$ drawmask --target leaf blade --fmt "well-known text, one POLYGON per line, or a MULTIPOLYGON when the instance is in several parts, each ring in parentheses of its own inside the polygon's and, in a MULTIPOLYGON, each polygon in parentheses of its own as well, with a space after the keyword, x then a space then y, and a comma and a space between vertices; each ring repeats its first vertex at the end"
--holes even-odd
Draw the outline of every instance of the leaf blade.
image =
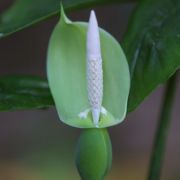
POLYGON ((126 34, 122 44, 128 59, 130 68, 131 76, 131 87, 130 94, 129 98, 128 111, 134 110, 144 99, 147 96, 159 85, 163 83, 179 68, 180 64, 180 38, 176 38, 180 35, 180 24, 177 22, 180 17, 180 2, 177 0, 168 1, 170 0, 145 0, 140 3, 135 11, 128 28, 128 32, 126 34))
MULTIPOLYGON (((59 13, 60 9, 60 0, 16 0, 14 4, 6 11, 0 16, 0 38, 11 34, 22 29, 30 26, 47 18, 59 13)), ((123 2, 128 2, 133 0, 63 0, 62 2, 65 9, 69 11, 70 10, 74 10, 81 9, 89 7, 91 7, 94 5, 100 5, 112 3, 123 2)))
POLYGON ((50 106, 54 104, 49 89, 47 82, 47 81, 42 78, 37 77, 33 76, 26 76, 18 75, 12 76, 13 75, 9 76, 0 77, 0 111, 8 111, 21 110, 37 108, 45 108, 50 106))

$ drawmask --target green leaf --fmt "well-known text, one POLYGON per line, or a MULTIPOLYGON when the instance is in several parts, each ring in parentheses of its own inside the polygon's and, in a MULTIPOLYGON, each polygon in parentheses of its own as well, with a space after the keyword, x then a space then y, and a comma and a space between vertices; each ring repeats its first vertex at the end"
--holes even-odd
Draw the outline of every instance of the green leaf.
MULTIPOLYGON (((58 13, 59 13, 60 7, 60 0, 16 0, 14 4, 5 12, 0 16, 0 37, 3 37, 22 29, 38 22, 58 13)), ((65 9, 70 10, 74 10, 83 8, 87 7, 91 7, 94 5, 108 4, 109 3, 122 2, 133 1, 131 0, 62 0, 63 5, 65 9)))
MULTIPOLYGON (((80 118, 79 114, 90 108, 87 91, 86 66, 86 43, 87 23, 79 22, 72 22, 66 18, 63 12, 62 12, 60 21, 52 34, 48 51, 48 60, 47 65, 49 85, 61 120, 67 124, 77 127, 88 128, 96 127, 95 126, 92 120, 92 115, 89 111, 87 118, 80 118)), ((101 49, 103 64, 103 100, 102 105, 107 111, 107 115, 101 114, 99 125, 100 128, 111 126, 122 122, 125 117, 126 113, 130 82, 129 71, 127 61, 119 44, 110 34, 101 29, 100 28, 101 49)))
POLYGON ((49 106, 53 104, 53 101, 50 94, 48 86, 47 81, 41 78, 29 76, 6 76, 0 78, 0 111, 27 109, 34 108, 44 108, 49 106))
POLYGON ((129 62, 130 67, 131 79, 131 87, 128 108, 129 111, 131 111, 135 108, 142 102, 145 97, 149 95, 151 91, 155 89, 160 84, 165 82, 180 66, 180 0, 143 0, 138 6, 131 20, 124 40, 122 44, 129 62))

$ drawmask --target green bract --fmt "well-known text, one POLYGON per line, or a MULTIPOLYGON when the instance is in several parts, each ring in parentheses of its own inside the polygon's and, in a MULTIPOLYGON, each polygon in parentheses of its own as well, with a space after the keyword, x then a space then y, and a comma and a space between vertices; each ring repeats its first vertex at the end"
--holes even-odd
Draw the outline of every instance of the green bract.
MULTIPOLYGON (((94 128, 95 126, 92 120, 92 115, 91 110, 88 114, 87 118, 80 118, 79 114, 90 107, 88 100, 86 74, 86 41, 87 23, 81 22, 71 22, 65 15, 62 8, 60 22, 58 23, 53 32, 49 43, 47 67, 48 79, 50 87, 60 119, 65 123, 72 126, 82 128, 94 128)), ((99 128, 111 126, 120 123, 125 117, 127 109, 127 103, 130 85, 130 79, 128 65, 124 54, 118 42, 108 33, 100 28, 101 49, 103 65, 103 99, 102 106, 108 111, 106 115, 101 114, 99 124, 99 128)))

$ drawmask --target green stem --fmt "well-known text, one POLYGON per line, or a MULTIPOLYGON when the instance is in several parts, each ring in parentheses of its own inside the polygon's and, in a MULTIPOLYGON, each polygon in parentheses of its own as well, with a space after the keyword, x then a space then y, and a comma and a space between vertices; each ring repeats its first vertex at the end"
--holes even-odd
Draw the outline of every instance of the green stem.
POLYGON ((170 125, 171 116, 173 108, 173 102, 175 95, 176 86, 176 82, 177 74, 176 74, 168 81, 166 91, 164 95, 164 98, 161 113, 157 130, 155 140, 153 149, 152 154, 151 160, 149 173, 148 180, 160 180, 161 171, 162 163, 165 151, 166 142, 169 129, 170 125))

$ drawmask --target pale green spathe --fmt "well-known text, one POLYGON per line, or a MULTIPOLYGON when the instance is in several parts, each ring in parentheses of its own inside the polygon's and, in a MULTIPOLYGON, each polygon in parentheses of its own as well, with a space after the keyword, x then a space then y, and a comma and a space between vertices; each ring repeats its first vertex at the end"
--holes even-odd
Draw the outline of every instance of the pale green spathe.
MULTIPOLYGON (((78 114, 90 108, 87 91, 86 70, 86 41, 87 23, 81 22, 71 22, 65 15, 63 9, 61 9, 61 17, 60 21, 55 28, 52 34, 49 45, 48 54, 47 71, 49 84, 60 119, 60 120, 69 125, 81 128, 94 128, 95 126, 92 120, 91 110, 88 114, 87 118, 80 118, 78 114)), ((99 125, 100 128, 111 126, 120 123, 125 118, 127 107, 127 103, 130 85, 130 79, 127 61, 123 52, 118 42, 108 33, 100 28, 100 35, 102 56, 103 68, 103 101, 102 106, 108 111, 106 115, 101 114, 99 125)))

